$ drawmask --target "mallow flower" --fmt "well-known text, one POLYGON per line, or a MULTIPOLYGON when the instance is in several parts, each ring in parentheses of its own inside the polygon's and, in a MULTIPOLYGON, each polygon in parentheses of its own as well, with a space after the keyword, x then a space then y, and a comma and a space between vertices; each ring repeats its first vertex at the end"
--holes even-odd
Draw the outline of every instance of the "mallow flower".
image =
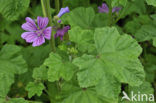
POLYGON ((57 16, 60 18, 60 17, 66 13, 69 13, 70 12, 69 7, 64 7, 66 8, 61 8, 61 9, 58 14, 57 16))
POLYGON ((60 40, 63 40, 63 36, 67 33, 70 28, 70 26, 66 26, 62 29, 58 29, 55 35, 55 39, 58 37, 60 37, 60 40))
MULTIPOLYGON (((108 13, 109 11, 109 9, 106 3, 103 3, 102 6, 100 6, 98 7, 98 11, 101 13, 108 13)), ((114 7, 112 10, 113 13, 116 13, 114 12, 118 13, 121 9, 121 7, 114 7)))
POLYGON ((51 27, 47 27, 48 23, 49 23, 49 19, 46 17, 42 17, 38 16, 37 19, 37 24, 39 25, 36 25, 35 20, 31 19, 30 17, 26 17, 26 24, 25 22, 22 26, 22 30, 23 29, 27 32, 24 32, 21 36, 22 38, 26 40, 27 43, 32 43, 32 46, 39 46, 43 44, 44 42, 45 44, 45 39, 46 39, 50 40, 51 38, 51 33, 52 29, 51 27))
MULTIPOLYGON (((58 19, 66 13, 69 13, 70 12, 69 7, 64 7, 66 8, 61 8, 61 9, 57 15, 56 17, 58 18, 58 19)), ((59 23, 61 23, 61 20, 56 21, 59 23)))

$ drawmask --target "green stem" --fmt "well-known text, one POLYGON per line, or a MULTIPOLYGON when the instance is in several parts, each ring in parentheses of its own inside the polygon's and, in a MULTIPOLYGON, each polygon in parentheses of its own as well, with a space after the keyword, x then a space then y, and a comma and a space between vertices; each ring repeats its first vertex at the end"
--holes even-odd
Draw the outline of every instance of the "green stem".
MULTIPOLYGON (((49 18, 49 26, 53 27, 52 20, 51 13, 50 0, 41 0, 42 7, 43 13, 44 16, 49 18)), ((50 43, 52 52, 55 52, 56 51, 55 44, 54 33, 55 33, 53 29, 52 31, 50 43)))
POLYGON ((113 25, 112 24, 112 11, 111 0, 109 0, 109 26, 113 25))
POLYGON ((64 0, 62 0, 62 7, 64 7, 64 0))
POLYGON ((112 7, 110 7, 109 12, 109 26, 113 25, 112 24, 112 7))
POLYGON ((55 5, 56 13, 59 13, 60 7, 60 1, 59 0, 55 0, 55 5))
POLYGON ((41 3, 43 15, 44 17, 48 17, 47 16, 46 8, 45 5, 46 7, 45 0, 41 0, 41 3))

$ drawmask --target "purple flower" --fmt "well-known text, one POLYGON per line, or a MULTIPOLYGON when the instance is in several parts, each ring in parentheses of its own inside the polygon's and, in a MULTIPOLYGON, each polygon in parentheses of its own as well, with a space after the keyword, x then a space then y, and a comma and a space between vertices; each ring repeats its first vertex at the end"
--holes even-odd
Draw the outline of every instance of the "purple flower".
POLYGON ((61 9, 57 16, 60 18, 60 17, 66 13, 69 13, 70 12, 69 7, 64 7, 66 8, 61 8, 61 9))
POLYGON ((50 40, 51 38, 51 29, 52 29, 51 27, 47 27, 46 29, 47 24, 48 25, 49 20, 46 16, 45 18, 41 17, 38 16, 37 18, 37 22, 38 26, 36 25, 35 20, 31 19, 30 17, 26 17, 26 24, 25 22, 22 26, 22 29, 26 30, 28 32, 24 32, 21 36, 22 38, 26 40, 26 42, 31 43, 33 43, 32 46, 39 46, 43 44, 44 42, 45 44, 45 39, 46 39, 50 40))
POLYGON ((64 37, 65 33, 67 33, 70 28, 70 26, 66 26, 62 29, 58 29, 55 35, 55 38, 60 37, 61 40, 63 40, 63 35, 64 37))
MULTIPOLYGON (((103 3, 101 7, 99 5, 98 9, 100 13, 108 13, 109 11, 109 9, 106 3, 103 3)), ((113 14, 114 12, 118 13, 121 9, 121 7, 114 7, 112 10, 113 14)))
POLYGON ((100 13, 104 13, 102 12, 108 13, 109 11, 109 9, 106 3, 103 3, 101 7, 99 6, 98 8, 100 13))

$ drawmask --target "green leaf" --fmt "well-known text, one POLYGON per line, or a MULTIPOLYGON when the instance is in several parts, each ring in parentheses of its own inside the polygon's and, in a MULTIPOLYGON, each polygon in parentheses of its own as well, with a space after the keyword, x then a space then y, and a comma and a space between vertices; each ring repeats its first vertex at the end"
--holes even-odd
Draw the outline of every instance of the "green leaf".
POLYGON ((137 41, 130 36, 125 34, 126 35, 120 35, 116 28, 112 27, 113 28, 107 27, 103 28, 99 28, 95 30, 95 38, 94 36, 97 52, 98 53, 94 56, 90 55, 84 55, 75 59, 74 59, 73 63, 79 67, 80 72, 77 73, 79 83, 81 87, 88 87, 97 85, 97 84, 104 74, 105 73, 109 73, 109 74, 114 76, 115 77, 119 80, 119 82, 131 84, 129 85, 133 86, 137 86, 141 84, 142 84, 142 80, 145 78, 145 74, 143 68, 143 67, 138 58, 142 51, 142 49, 137 42, 137 41))
POLYGON ((128 83, 131 85, 139 85, 142 83, 142 79, 145 77, 143 68, 139 60, 138 61, 138 56, 141 54, 142 50, 142 49, 139 45, 136 40, 134 40, 131 36, 124 34, 126 35, 120 35, 116 28, 112 27, 113 28, 106 27, 106 28, 99 29, 101 28, 95 30, 95 42, 98 53, 99 58, 103 61, 104 65, 104 68, 108 68, 105 70, 107 71, 116 77, 121 82, 128 83))
POLYGON ((50 54, 49 58, 46 59, 44 63, 44 65, 48 67, 49 68, 48 73, 48 80, 51 82, 57 81, 61 78, 66 79, 64 80, 69 81, 72 77, 75 71, 75 67, 72 63, 67 61, 68 60, 63 60, 62 57, 61 58, 58 54, 54 53, 50 53, 50 54))
POLYGON ((119 5, 126 6, 127 0, 112 0, 112 7, 119 6, 119 5))
POLYGON ((64 7, 68 6, 70 9, 77 8, 75 7, 79 7, 82 6, 80 7, 84 6, 88 6, 90 3, 90 1, 88 0, 83 1, 85 0, 73 0, 75 1, 71 0, 64 0, 63 4, 64 2, 64 7))
POLYGON ((2 43, 7 42, 9 44, 16 44, 17 42, 21 43, 25 43, 25 42, 21 37, 21 35, 23 31, 21 28, 21 25, 20 27, 21 24, 10 24, 6 27, 6 31, 9 32, 5 34, 1 37, 8 39, 2 43))
POLYGON ((124 25, 124 29, 126 32, 127 33, 133 34, 134 35, 137 31, 138 30, 140 29, 142 25, 150 24, 152 21, 148 15, 139 15, 141 16, 134 17, 133 20, 129 21, 124 25))
POLYGON ((12 21, 17 20, 19 16, 25 12, 29 6, 30 0, 10 0, 8 1, 4 0, 0 0, 0 5, 1 9, 0 7, 0 13, 7 19, 12 21))
POLYGON ((145 69, 146 73, 145 71, 146 75, 146 80, 150 82, 154 82, 156 70, 156 65, 152 64, 147 64, 145 65, 145 69))
POLYGON ((143 61, 144 68, 146 72, 145 71, 146 75, 146 79, 147 81, 152 83, 153 82, 154 82, 156 70, 156 63, 155 62, 156 56, 151 54, 146 54, 145 56, 144 63, 143 61))
POLYGON ((135 33, 134 37, 135 36, 137 40, 141 42, 153 39, 156 37, 156 33, 155 35, 156 31, 156 27, 155 27, 152 25, 144 25, 135 33))
POLYGON ((29 103, 29 102, 22 98, 14 98, 10 100, 8 100, 10 101, 6 103, 29 103))
MULTIPOLYGON (((103 96, 99 95, 95 89, 96 88, 82 88, 78 87, 75 83, 66 83, 62 84, 62 93, 63 93, 65 97, 63 101, 60 103, 116 103, 118 102, 111 99, 112 100, 110 100, 106 98, 103 96)), ((105 92, 102 93, 105 94, 105 92)))
POLYGON ((36 94, 38 95, 36 96, 41 96, 42 92, 44 89, 45 88, 43 84, 41 83, 37 83, 31 82, 26 86, 26 90, 28 91, 28 97, 30 98, 36 94))
POLYGON ((97 95, 96 97, 96 94, 90 90, 86 90, 88 91, 79 91, 75 93, 74 93, 63 101, 62 103, 106 103, 104 102, 101 100, 100 101, 100 97, 99 99, 97 95))
POLYGON ((43 46, 35 47, 29 46, 22 49, 22 53, 25 60, 26 60, 29 67, 32 68, 38 67, 43 64, 44 60, 48 57, 50 52, 50 48, 48 44, 47 46, 43 46))
POLYGON ((91 48, 93 45, 92 41, 93 43, 93 31, 91 30, 84 30, 79 27, 73 27, 75 28, 71 28, 73 29, 69 31, 69 37, 71 41, 76 43, 79 50, 83 52, 88 51, 92 51, 92 48, 91 48))
POLYGON ((156 0, 146 0, 147 4, 150 5, 155 6, 156 8, 156 0))
POLYGON ((6 103, 4 98, 0 98, 0 103, 6 103))
POLYGON ((123 18, 127 16, 128 15, 137 14, 141 15, 146 13, 146 6, 144 0, 134 0, 136 1, 131 2, 133 1, 129 1, 127 2, 125 7, 123 8, 122 9, 121 18, 123 18))
MULTIPOLYGON (((134 94, 138 94, 139 91, 140 93, 141 94, 145 94, 151 97, 150 95, 152 94, 154 97, 154 89, 153 89, 151 84, 148 82, 143 82, 143 84, 137 87, 133 87, 129 86, 129 93, 131 93, 133 91, 134 94)), ((144 97, 144 100, 140 103, 147 103, 146 99, 144 97)), ((141 102, 137 102, 133 101, 135 102, 130 102, 133 103, 139 103, 141 102)), ((151 102, 149 103, 153 103, 155 102, 151 102)), ((131 95, 130 96, 131 98, 131 95)))
POLYGON ((95 26, 95 28, 98 27, 103 27, 108 25, 109 21, 109 15, 106 13, 100 13, 96 14, 92 24, 94 28, 95 26))
POLYGON ((68 16, 64 16, 66 19, 67 17, 67 20, 71 26, 79 26, 79 27, 87 29, 92 28, 93 24, 92 26, 93 19, 94 21, 95 14, 94 9, 90 7, 88 8, 78 7, 80 8, 77 8, 71 11, 69 15, 68 13, 68 16))
POLYGON ((78 66, 81 71, 77 73, 79 83, 80 87, 86 88, 90 86, 94 86, 98 84, 104 73, 103 69, 103 65, 102 61, 98 60, 95 56, 89 55, 85 55, 85 54, 81 57, 77 57, 79 58, 74 59, 73 63, 78 66))
POLYGON ((154 37, 153 40, 153 46, 155 46, 156 48, 156 37, 154 37))
POLYGON ((101 95, 109 99, 110 100, 114 101, 118 101, 118 96, 121 90, 121 84, 111 75, 106 74, 104 75, 103 76, 101 80, 99 81, 102 81, 98 83, 96 87, 97 94, 101 95))
POLYGON ((1 97, 5 97, 7 94, 10 88, 10 87, 14 82, 14 75, 17 74, 21 74, 26 72, 27 71, 27 67, 26 63, 21 55, 19 55, 19 54, 21 50, 21 48, 17 46, 13 45, 5 45, 0 52, 0 85, 1 83, 0 88, 0 95, 1 97))
POLYGON ((33 73, 33 78, 37 80, 47 80, 48 76, 47 75, 48 70, 45 66, 41 66, 37 68, 34 68, 33 73))
MULTIPOLYGON (((2 72, 4 73, 0 73, 0 85, 1 83, 0 88, 0 93, 1 91, 0 97, 5 97, 9 91, 11 86, 14 82, 14 75, 10 73, 6 73, 2 72)), ((1 68, 0 67, 0 69, 1 69, 1 68)))

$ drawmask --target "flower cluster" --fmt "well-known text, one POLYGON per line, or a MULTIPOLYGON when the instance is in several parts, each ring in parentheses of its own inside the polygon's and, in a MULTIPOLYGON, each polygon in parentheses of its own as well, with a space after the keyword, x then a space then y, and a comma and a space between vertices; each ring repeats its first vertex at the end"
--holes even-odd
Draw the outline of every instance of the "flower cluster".
MULTIPOLYGON (((109 9, 106 3, 103 3, 102 6, 99 6, 98 9, 100 13, 108 13, 109 11, 109 9)), ((116 13, 114 12, 118 13, 121 9, 121 7, 114 7, 112 10, 113 13, 116 13)))
MULTIPOLYGON (((46 17, 42 17, 38 16, 37 19, 37 26, 35 20, 31 19, 30 17, 26 17, 26 24, 25 22, 22 26, 22 30, 23 29, 27 32, 22 33, 21 37, 26 40, 27 43, 32 43, 32 46, 39 46, 43 44, 44 42, 45 44, 45 39, 50 40, 51 38, 52 27, 47 27, 48 23, 49 23, 49 19, 46 17)), ((66 26, 62 29, 57 29, 57 33, 55 34, 55 38, 58 37, 60 37, 61 40, 63 40, 63 37, 65 34, 70 28, 69 26, 66 26)), ((64 8, 61 8, 61 9, 57 16, 59 18, 66 13, 70 12, 68 7, 64 8)), ((61 20, 59 20, 58 23, 61 23, 61 20)))

